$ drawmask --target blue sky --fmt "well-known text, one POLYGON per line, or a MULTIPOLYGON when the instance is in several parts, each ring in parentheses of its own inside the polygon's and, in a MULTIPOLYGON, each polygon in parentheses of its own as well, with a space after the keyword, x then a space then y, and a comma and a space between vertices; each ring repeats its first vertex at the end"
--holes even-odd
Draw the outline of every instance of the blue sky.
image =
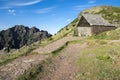
POLYGON ((107 5, 116 6, 120 6, 120 0, 0 0, 0 30, 6 29, 14 26, 15 25, 23 25, 28 26, 30 27, 35 26, 41 30, 46 30, 50 33, 54 34, 55 33, 60 29, 65 26, 78 16, 79 12, 87 8, 94 7, 92 6, 107 5))

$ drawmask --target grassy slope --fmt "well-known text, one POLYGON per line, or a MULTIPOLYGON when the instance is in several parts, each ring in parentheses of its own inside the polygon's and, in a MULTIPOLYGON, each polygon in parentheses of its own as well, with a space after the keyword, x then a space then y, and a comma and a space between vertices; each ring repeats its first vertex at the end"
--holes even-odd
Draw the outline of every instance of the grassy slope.
MULTIPOLYGON (((80 73, 78 73, 77 77, 81 80, 92 79, 96 80, 98 79, 107 80, 111 80, 115 79, 116 80, 120 78, 119 73, 120 75, 120 68, 119 70, 120 64, 119 66, 120 57, 119 59, 120 53, 120 48, 119 50, 120 45, 119 43, 107 44, 108 41, 105 40, 116 40, 120 39, 120 28, 117 29, 112 31, 108 31, 101 34, 95 36, 89 37, 87 42, 89 45, 89 47, 81 52, 82 54, 82 58, 81 58, 76 62, 77 64, 80 68, 80 73), (98 40, 101 39, 103 40, 98 40)), ((115 24, 114 21, 115 20, 120 21, 120 9, 119 7, 105 6, 99 6, 101 7, 96 7, 86 10, 85 10, 82 12, 80 14, 78 18, 80 18, 81 14, 84 13, 100 14, 101 15, 107 20, 111 23, 115 24)), ((73 25, 77 23, 78 21, 78 19, 76 19, 73 24, 72 22, 71 25, 73 25)), ((117 27, 120 27, 120 22, 118 22, 117 25, 117 27)), ((61 30, 60 31, 65 33, 65 30, 61 30)), ((60 35, 58 31, 57 35, 60 35)), ((72 29, 75 30, 75 28, 72 29)), ((70 26, 66 26, 68 27, 70 26)), ((64 28, 65 29, 66 27, 64 28)))
MULTIPOLYGON (((80 80, 85 80, 89 79, 96 80, 118 80, 120 77, 120 68, 119 70, 120 64, 119 65, 120 57, 120 51, 119 46, 120 48, 120 42, 116 43, 106 44, 110 41, 108 40, 119 40, 120 38, 120 28, 118 28, 118 29, 101 33, 101 34, 89 37, 87 39, 91 41, 87 41, 89 47, 82 51, 81 50, 82 56, 76 63, 80 68, 80 70, 77 76, 80 80)), ((114 20, 116 20, 120 21, 120 9, 119 7, 103 6, 99 7, 95 7, 84 11, 81 13, 88 13, 99 14, 101 15, 111 23, 115 24, 114 23, 114 20)), ((120 22, 118 24, 117 22, 117 27, 120 27, 120 22)))
POLYGON ((77 60, 76 64, 78 65, 80 69, 79 68, 79 72, 76 77, 80 80, 119 80, 120 78, 120 62, 119 64, 120 60, 120 51, 119 46, 120 48, 120 43, 115 43, 109 44, 108 45, 106 41, 96 40, 90 40, 92 41, 87 41, 88 45, 88 49, 87 47, 86 49, 81 51, 82 57, 81 56, 79 60, 77 60))
POLYGON ((78 21, 78 20, 81 16, 81 14, 86 13, 98 14, 102 15, 105 19, 109 21, 109 22, 114 24, 115 23, 114 20, 115 20, 119 21, 117 22, 118 28, 120 24, 120 7, 105 6, 97 6, 99 7, 95 7, 88 9, 87 9, 81 12, 78 16, 78 18, 74 19, 71 23, 64 27, 60 30, 51 38, 49 39, 54 40, 56 40, 61 38, 67 35, 68 33, 73 32, 75 33, 73 34, 75 35, 77 34, 73 31, 75 31, 76 28, 75 27, 78 21))
MULTIPOLYGON (((88 10, 83 11, 82 13, 87 13, 100 14, 105 18, 111 22, 115 19, 120 20, 120 8, 116 7, 101 6, 103 7, 98 7, 92 8, 88 10)), ((75 19, 75 20, 65 27, 63 28, 59 31, 58 32, 57 34, 52 37, 42 42, 42 45, 44 45, 59 39, 67 35, 68 33, 73 32, 74 32, 76 23, 78 22, 78 18, 75 19)), ((15 53, 11 55, 10 54, 4 55, 0 55, 0 65, 11 61, 20 56, 22 56, 28 53, 32 50, 40 46, 39 45, 38 43, 36 46, 31 45, 33 46, 33 48, 29 47, 28 47, 27 51, 24 47, 20 52, 19 50, 19 54, 17 53, 15 53)), ((94 44, 94 39, 111 39, 109 40, 113 39, 111 40, 116 39, 120 39, 120 29, 115 30, 106 32, 105 32, 96 36, 94 36, 90 37, 90 39, 92 38, 94 44)), ((106 45, 105 49, 104 51, 102 47, 98 47, 94 48, 92 47, 84 51, 91 51, 90 52, 95 54, 99 53, 100 56, 94 58, 94 59, 103 59, 104 62, 104 59, 105 58, 105 60, 107 60, 106 57, 106 54, 105 56, 104 58, 104 54, 109 53, 109 50, 110 52, 112 48, 110 49, 107 48, 112 47, 116 48, 119 47, 120 47, 120 46, 114 47, 116 46, 114 45, 106 45), (105 51, 106 49, 107 51, 105 51), (99 51, 100 50, 102 51, 99 51)), ((96 64, 99 66, 104 65, 102 66, 106 66, 106 63, 101 63, 101 60, 100 60, 100 64, 96 64)), ((111 69, 112 67, 108 67, 107 65, 108 69, 106 70, 105 68, 104 70, 109 72, 110 73, 111 73, 111 69)), ((85 62, 83 61, 82 63, 80 60, 81 65, 80 66, 88 61, 91 58, 84 59, 87 61, 85 62)), ((87 68, 89 66, 94 67, 90 65, 96 65, 92 63, 90 64, 86 64, 87 68)), ((82 56, 85 56, 85 57, 82 58, 86 58, 86 56, 87 53, 87 55, 90 53, 88 52, 84 52, 83 50, 83 53, 86 53, 85 55, 82 56)), ((105 76, 106 74, 107 76, 106 72, 102 72, 104 73, 99 75, 103 75, 101 77, 105 76)), ((102 41, 104 42, 100 42, 101 44, 105 44, 107 42, 102 41)), ((114 72, 114 69, 113 71, 112 69, 113 73, 117 74, 116 73, 118 74, 120 72, 114 72)), ((118 54, 120 52, 119 49, 117 50, 118 54)), ((108 58, 109 56, 107 54, 107 56, 108 58)), ((102 69, 100 66, 100 70, 102 69)), ((80 72, 80 74, 78 76, 82 74, 80 72)), ((97 67, 94 68, 97 69, 97 67)), ((83 74, 82 76, 84 77, 83 74)), ((110 75, 113 76, 115 75, 110 75)), ((119 23, 118 25, 120 25, 119 23)), ((75 33, 74 35, 76 35, 75 33)), ((91 45, 93 45, 92 43, 91 45)), ((109 65, 111 66, 111 64, 109 65)), ((88 69, 90 69, 89 67, 88 69)), ((91 76, 93 76, 92 74, 91 76)), ((80 14, 81 16, 81 13, 80 14)), ((79 60, 78 61, 79 63, 79 60)))
POLYGON ((37 44, 32 44, 28 46, 25 46, 21 48, 18 50, 13 51, 9 53, 1 54, 0 55, 0 66, 12 61, 13 60, 21 56, 25 56, 29 54, 27 53, 29 53, 33 50, 39 47, 41 45, 39 44, 35 45, 37 44))
MULTIPOLYGON (((89 39, 85 42, 87 42, 89 46, 86 50, 81 51, 82 55, 82 58, 78 59, 76 63, 80 68, 80 73, 75 77, 77 77, 81 80, 92 79, 96 80, 97 79, 107 80, 111 80, 115 79, 116 80, 120 78, 119 73, 120 75, 120 70, 119 68, 120 66, 118 62, 119 62, 120 58, 119 59, 120 53, 120 48, 119 50, 120 45, 119 43, 109 44, 107 44, 107 40, 106 39, 110 40, 119 39, 120 39, 120 30, 118 27, 118 29, 111 31, 105 32, 101 34, 87 38, 89 39), (98 40, 101 39, 103 40, 98 40)), ((81 14, 83 13, 87 13, 100 14, 106 19, 110 22, 113 23, 113 19, 120 20, 120 8, 116 7, 106 6, 101 6, 99 7, 95 7, 90 9, 84 10, 84 11, 80 13, 79 17, 77 18, 72 22, 70 24, 63 28, 55 35, 47 40, 46 39, 46 43, 48 42, 57 40, 67 35, 68 33, 73 32, 74 32, 76 23, 78 22, 78 18, 80 18, 81 14)), ((119 27, 120 23, 117 24, 119 27)), ((58 49, 57 54, 59 51, 58 49)), ((74 35, 76 35, 75 33, 74 35)))
POLYGON ((55 41, 62 38, 71 32, 74 31, 77 20, 77 17, 75 20, 63 28, 59 31, 57 32, 59 33, 57 33, 53 36, 52 37, 42 41, 39 43, 38 44, 34 44, 34 43, 28 46, 24 46, 24 47, 16 51, 10 53, 13 53, 11 54, 1 54, 0 57, 0 66, 5 64, 21 56, 24 56, 31 52, 33 50, 40 47, 41 46, 43 46, 55 41))
POLYGON ((57 32, 52 38, 53 40, 57 40, 65 36, 71 32, 73 32, 75 29, 76 24, 78 20, 78 18, 75 19, 69 24, 57 32))
MULTIPOLYGON (((58 33, 55 34, 52 38, 52 39, 56 40, 61 38, 67 35, 68 33, 73 32, 73 35, 76 36, 77 34, 76 30, 75 32, 76 28, 75 27, 77 23, 79 18, 80 18, 82 14, 86 13, 97 14, 101 15, 107 20, 111 23, 117 26, 118 27, 120 27, 120 7, 106 6, 97 6, 99 7, 95 7, 88 9, 87 9, 81 12, 78 16, 79 17, 74 20, 69 24, 60 30, 59 29, 58 33), (113 22, 116 20, 118 22, 113 22)), ((120 34, 117 32, 119 31, 118 29, 116 34, 115 32, 117 31, 112 31, 108 33, 112 34, 110 36, 114 37, 113 36, 119 37, 116 35, 120 34)))

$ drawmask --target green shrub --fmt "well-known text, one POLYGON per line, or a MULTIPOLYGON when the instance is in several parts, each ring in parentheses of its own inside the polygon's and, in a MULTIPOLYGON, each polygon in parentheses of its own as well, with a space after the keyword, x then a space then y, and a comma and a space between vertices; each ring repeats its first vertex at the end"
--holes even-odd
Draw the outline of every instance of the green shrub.
POLYGON ((107 36, 105 32, 94 36, 94 39, 105 39, 107 36))
POLYGON ((78 36, 78 33, 76 29, 75 28, 73 36, 78 36))
POLYGON ((33 66, 33 67, 28 70, 30 71, 23 73, 25 74, 20 75, 17 80, 36 80, 34 79, 38 76, 36 75, 39 74, 42 70, 43 66, 39 64, 40 65, 33 66))
POLYGON ((112 60, 112 58, 107 54, 103 54, 105 55, 101 55, 96 57, 97 59, 109 62, 113 61, 112 60))
POLYGON ((61 51, 67 46, 68 46, 69 42, 66 42, 65 44, 56 50, 51 53, 54 55, 55 55, 59 53, 61 51))
POLYGON ((99 44, 103 45, 108 43, 105 41, 101 41, 100 40, 99 44))

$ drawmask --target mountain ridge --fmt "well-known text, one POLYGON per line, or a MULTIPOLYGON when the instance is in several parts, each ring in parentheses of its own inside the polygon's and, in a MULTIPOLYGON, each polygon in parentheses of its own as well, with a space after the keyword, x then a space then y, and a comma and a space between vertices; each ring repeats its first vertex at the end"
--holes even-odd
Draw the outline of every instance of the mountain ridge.
POLYGON ((41 32, 38 28, 34 27, 30 28, 26 26, 22 25, 15 25, 14 27, 4 30, 0 31, 0 50, 6 47, 8 47, 14 49, 18 49, 25 45, 27 45, 37 41, 40 41, 47 38, 51 36, 52 35, 47 32, 48 31, 41 30, 41 32))

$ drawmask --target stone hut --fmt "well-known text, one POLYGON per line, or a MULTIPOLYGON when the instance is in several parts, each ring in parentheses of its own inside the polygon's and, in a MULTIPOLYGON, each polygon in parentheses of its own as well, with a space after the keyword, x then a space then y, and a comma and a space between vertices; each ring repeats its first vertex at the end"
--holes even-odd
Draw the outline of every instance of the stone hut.
POLYGON ((107 21, 101 16, 96 14, 83 14, 78 23, 77 26, 78 35, 81 36, 87 36, 96 35, 105 31, 113 30, 117 28, 117 27, 111 24, 107 21))

